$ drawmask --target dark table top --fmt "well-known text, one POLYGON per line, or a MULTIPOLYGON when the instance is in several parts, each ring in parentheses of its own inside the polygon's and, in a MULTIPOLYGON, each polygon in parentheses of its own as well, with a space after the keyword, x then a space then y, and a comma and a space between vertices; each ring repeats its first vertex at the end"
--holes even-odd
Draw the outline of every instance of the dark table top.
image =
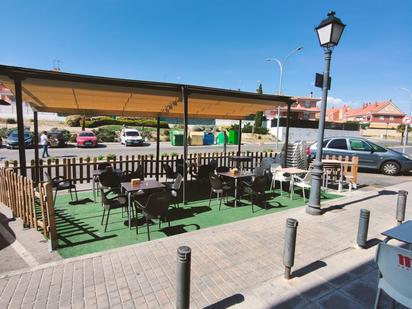
MULTIPOLYGON (((105 172, 107 172, 107 170, 106 169, 102 169, 100 170, 93 170, 92 172, 92 176, 98 176, 105 172)), ((122 170, 120 169, 113 169, 113 171, 112 169, 113 173, 121 174, 122 172, 122 170)))
POLYGON ((121 185, 127 192, 133 192, 141 190, 157 189, 166 187, 165 186, 165 185, 159 182, 154 179, 151 179, 147 180, 142 180, 138 186, 133 186, 132 187, 131 182, 122 182, 121 185))
POLYGON ((382 233, 383 235, 388 237, 394 239, 410 244, 412 244, 412 220, 408 220, 402 224, 386 231, 382 233))
POLYGON ((235 174, 234 174, 230 172, 223 172, 218 174, 223 176, 227 177, 230 177, 235 179, 242 178, 250 177, 254 175, 252 172, 246 171, 240 171, 239 173, 235 174))

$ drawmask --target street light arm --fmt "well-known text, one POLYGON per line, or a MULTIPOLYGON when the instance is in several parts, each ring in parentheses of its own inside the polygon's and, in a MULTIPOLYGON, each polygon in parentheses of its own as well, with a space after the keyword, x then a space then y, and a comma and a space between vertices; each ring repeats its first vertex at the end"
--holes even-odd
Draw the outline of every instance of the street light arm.
POLYGON ((412 94, 411 90, 410 90, 407 88, 404 87, 400 88, 400 89, 407 92, 408 93, 409 93, 410 98, 411 102, 409 103, 411 103, 409 107, 409 114, 411 114, 412 113, 411 108, 412 110, 412 94))

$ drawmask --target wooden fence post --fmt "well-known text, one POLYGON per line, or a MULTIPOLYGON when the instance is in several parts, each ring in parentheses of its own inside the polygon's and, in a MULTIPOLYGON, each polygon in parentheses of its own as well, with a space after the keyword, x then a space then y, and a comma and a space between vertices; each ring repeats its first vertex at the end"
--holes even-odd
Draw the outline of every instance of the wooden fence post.
POLYGON ((49 242, 48 240, 49 250, 50 252, 56 250, 58 246, 57 231, 55 219, 55 213, 54 204, 53 193, 52 184, 48 182, 44 185, 45 189, 46 200, 47 218, 47 226, 48 236, 49 242))

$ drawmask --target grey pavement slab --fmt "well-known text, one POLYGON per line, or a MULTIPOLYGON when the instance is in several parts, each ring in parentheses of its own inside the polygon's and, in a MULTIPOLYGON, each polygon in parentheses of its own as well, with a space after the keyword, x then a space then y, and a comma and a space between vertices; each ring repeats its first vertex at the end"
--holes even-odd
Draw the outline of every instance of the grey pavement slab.
MULTIPOLYGON (((38 308, 86 307, 110 308, 125 307, 150 308, 173 308, 176 300, 175 288, 176 249, 183 244, 192 247, 192 265, 191 304, 193 308, 229 306, 244 308, 326 308, 342 306, 346 303, 354 307, 370 307, 376 291, 377 277, 376 267, 373 262, 375 247, 367 249, 357 249, 355 243, 360 208, 366 208, 372 211, 368 239, 383 238, 380 233, 396 224, 395 215, 397 191, 401 189, 409 190, 412 186, 409 181, 380 191, 354 191, 346 197, 323 206, 327 211, 323 216, 308 216, 303 207, 233 223, 94 254, 45 264, 20 271, 0 275, 0 307, 21 307, 25 304, 38 308), (285 222, 289 216, 299 220, 295 263, 290 281, 283 280, 282 256, 285 222)), ((412 202, 408 200, 406 218, 412 218, 412 202)))

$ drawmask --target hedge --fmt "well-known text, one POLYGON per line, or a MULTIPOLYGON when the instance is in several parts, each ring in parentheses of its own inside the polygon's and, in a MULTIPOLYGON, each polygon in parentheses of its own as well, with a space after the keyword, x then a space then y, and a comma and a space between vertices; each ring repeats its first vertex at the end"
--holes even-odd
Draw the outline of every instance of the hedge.
MULTIPOLYGON (((88 120, 86 120, 85 125, 88 128, 93 128, 102 126, 107 125, 119 125, 134 126, 157 127, 157 120, 153 119, 145 119, 123 118, 119 118, 115 119, 108 117, 98 117, 88 120)), ((167 122, 161 121, 160 123, 160 127, 163 128, 167 128, 169 127, 167 122)))

